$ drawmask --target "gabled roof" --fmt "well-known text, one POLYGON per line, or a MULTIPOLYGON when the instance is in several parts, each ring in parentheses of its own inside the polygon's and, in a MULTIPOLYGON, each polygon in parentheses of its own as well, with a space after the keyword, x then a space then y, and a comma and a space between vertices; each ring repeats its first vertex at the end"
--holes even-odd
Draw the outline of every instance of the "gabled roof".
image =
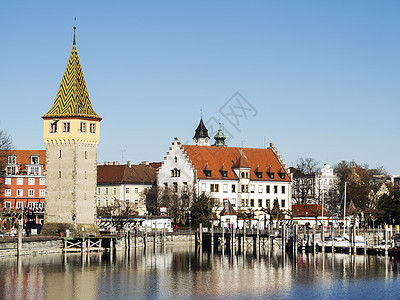
POLYGON ((235 209, 233 207, 229 200, 225 200, 226 202, 224 203, 224 207, 222 211, 221 211, 219 215, 221 216, 226 215, 237 215, 237 213, 235 209))
POLYGON ((232 168, 250 168, 247 158, 244 154, 243 151, 240 151, 240 155, 237 160, 232 166, 232 168))
MULTIPOLYGON (((292 210, 294 218, 295 217, 315 217, 315 215, 322 216, 322 208, 320 205, 316 204, 304 204, 306 205, 299 204, 295 204, 297 205, 292 205, 292 210)), ((329 216, 330 214, 325 208, 324 211, 324 216, 329 216)))
POLYGON ((267 174, 264 172, 263 178, 258 178, 254 172, 258 165, 264 170, 265 170, 271 166, 271 172, 277 172, 282 166, 274 153, 271 149, 253 148, 223 147, 207 146, 182 145, 184 151, 185 151, 197 172, 197 179, 220 179, 224 180, 228 179, 233 180, 239 179, 232 168, 240 158, 240 164, 243 166, 247 165, 250 169, 250 179, 257 181, 281 181, 290 182, 289 176, 285 173, 285 178, 283 179, 276 175, 274 179, 267 178, 267 174), (207 162, 208 164, 208 169, 211 170, 211 177, 206 176, 203 171, 207 162), (220 171, 222 163, 227 170, 227 177, 223 177, 220 171), (246 156, 245 161, 242 162, 243 156, 246 156), (240 154, 242 150, 243 155, 240 154))
POLYGON ((75 42, 75 32, 74 35, 74 41, 68 63, 61 82, 59 89, 52 107, 42 118, 52 118, 73 117, 77 117, 101 120, 101 118, 97 115, 92 107, 79 59, 75 42))
POLYGON ((208 131, 203 122, 202 116, 199 124, 196 130, 195 129, 195 134, 194 139, 205 138, 209 138, 208 133, 208 131))
POLYGON ((135 183, 150 184, 154 184, 156 179, 156 169, 149 165, 132 165, 129 169, 128 165, 97 165, 97 184, 120 184, 135 183))

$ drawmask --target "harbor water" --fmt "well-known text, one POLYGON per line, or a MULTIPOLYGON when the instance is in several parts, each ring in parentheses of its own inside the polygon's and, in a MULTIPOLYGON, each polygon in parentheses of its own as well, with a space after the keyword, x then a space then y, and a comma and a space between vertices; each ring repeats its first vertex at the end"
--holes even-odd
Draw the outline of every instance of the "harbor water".
POLYGON ((383 256, 374 256, 322 253, 315 254, 297 253, 284 253, 277 247, 273 249, 263 248, 258 251, 249 250, 239 253, 231 253, 220 250, 206 252, 195 246, 179 247, 141 248, 111 253, 67 254, 10 257, 0 258, 0 299, 170 299, 214 299, 227 298, 242 299, 249 298, 272 299, 338 299, 342 298, 365 299, 398 299, 400 282, 398 277, 400 262, 383 256))

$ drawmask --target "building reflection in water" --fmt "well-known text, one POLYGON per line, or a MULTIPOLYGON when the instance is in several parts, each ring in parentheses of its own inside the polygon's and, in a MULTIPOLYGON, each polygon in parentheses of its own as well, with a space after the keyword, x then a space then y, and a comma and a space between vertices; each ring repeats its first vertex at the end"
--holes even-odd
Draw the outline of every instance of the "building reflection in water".
POLYGON ((194 296, 208 298, 213 297, 244 296, 286 296, 294 286, 322 288, 321 296, 328 296, 337 283, 350 284, 355 280, 391 280, 397 276, 400 263, 383 257, 341 254, 321 253, 315 255, 303 253, 284 253, 278 248, 274 249, 262 248, 256 252, 249 250, 233 253, 225 251, 206 252, 193 246, 187 247, 134 249, 124 252, 82 255, 80 254, 28 256, 19 258, 11 257, 0 259, 0 299, 87 299, 134 298, 185 298, 194 296))

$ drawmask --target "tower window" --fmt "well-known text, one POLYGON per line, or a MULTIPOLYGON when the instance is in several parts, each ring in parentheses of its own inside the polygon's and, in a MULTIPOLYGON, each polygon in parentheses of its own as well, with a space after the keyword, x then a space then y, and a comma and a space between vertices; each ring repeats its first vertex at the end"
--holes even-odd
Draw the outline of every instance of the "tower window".
POLYGON ((174 160, 176 164, 177 162, 177 157, 175 155, 174 160))
POLYGON ((85 151, 85 159, 87 159, 87 158, 88 154, 87 156, 87 151, 85 151))
POLYGON ((61 178, 62 176, 62 175, 61 171, 58 171, 58 178, 61 178))
POLYGON ((55 122, 51 123, 50 124, 50 133, 57 133, 57 123, 55 122))
POLYGON ((70 122, 63 122, 63 132, 65 133, 69 133, 70 131, 70 122))
POLYGON ((81 122, 80 125, 80 131, 83 133, 87 132, 86 131, 86 122, 81 122))
POLYGON ((94 123, 90 123, 90 133, 96 133, 96 124, 94 123))
POLYGON ((62 156, 62 152, 63 151, 59 150, 58 155, 59 158, 63 157, 62 156))

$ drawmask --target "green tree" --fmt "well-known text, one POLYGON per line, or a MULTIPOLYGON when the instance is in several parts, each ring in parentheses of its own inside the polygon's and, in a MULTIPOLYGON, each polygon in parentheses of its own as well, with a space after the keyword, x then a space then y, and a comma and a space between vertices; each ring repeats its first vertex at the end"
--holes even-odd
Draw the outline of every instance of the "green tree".
POLYGON ((211 226, 211 223, 213 219, 213 208, 215 203, 215 199, 209 196, 204 193, 203 192, 200 196, 196 196, 193 200, 190 207, 191 211, 192 220, 192 224, 196 229, 200 223, 207 227, 211 226))

